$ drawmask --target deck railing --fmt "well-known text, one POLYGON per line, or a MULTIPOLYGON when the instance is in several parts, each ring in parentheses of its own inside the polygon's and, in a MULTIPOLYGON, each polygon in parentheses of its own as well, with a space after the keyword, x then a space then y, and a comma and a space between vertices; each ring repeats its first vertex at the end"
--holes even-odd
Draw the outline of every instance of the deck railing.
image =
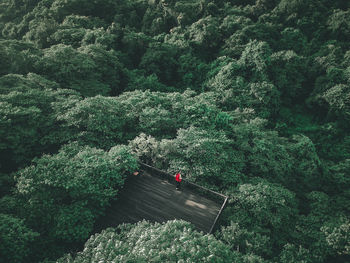
MULTIPOLYGON (((183 178, 182 181, 185 185, 191 188, 196 190, 205 195, 209 196, 217 201, 219 200, 223 203, 213 223, 209 232, 210 233, 214 233, 212 232, 216 229, 216 225, 222 213, 222 212, 226 206, 228 201, 228 196, 224 195, 220 193, 204 187, 188 180, 183 178)), ((141 162, 139 162, 140 165, 142 169, 148 171, 153 175, 155 175, 170 182, 170 183, 175 184, 175 175, 172 175, 164 171, 141 162)))

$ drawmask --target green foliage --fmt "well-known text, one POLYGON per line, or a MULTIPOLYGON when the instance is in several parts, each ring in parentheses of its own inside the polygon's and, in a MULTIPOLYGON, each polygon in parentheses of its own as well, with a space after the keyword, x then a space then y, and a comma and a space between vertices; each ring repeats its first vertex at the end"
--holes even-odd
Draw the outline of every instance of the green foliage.
POLYGON ((136 32, 125 30, 125 32, 123 32, 123 36, 121 40, 122 49, 125 54, 127 58, 127 62, 129 62, 125 64, 129 64, 135 67, 140 63, 142 57, 146 51, 148 45, 151 41, 151 38, 141 32, 136 32))
POLYGON ((36 47, 41 48, 45 48, 49 47, 49 39, 52 34, 58 29, 58 24, 54 19, 45 17, 45 18, 40 17, 34 19, 29 22, 29 31, 25 34, 24 39, 35 44, 36 47))
POLYGON ((300 216, 297 223, 297 228, 301 233, 295 237, 302 246, 309 249, 312 253, 311 262, 319 261, 323 262, 327 259, 336 261, 343 262, 347 254, 348 238, 348 218, 344 215, 342 210, 337 206, 333 206, 334 200, 329 196, 322 192, 312 192, 306 195, 309 206, 309 212, 305 215, 300 216))
POLYGON ((321 162, 317 154, 315 147, 313 143, 308 137, 300 135, 296 135, 292 137, 291 144, 289 144, 288 151, 291 156, 293 161, 292 166, 292 177, 290 181, 286 184, 296 192, 307 192, 313 190, 320 189, 324 180, 323 174, 322 173, 321 162))
POLYGON ((230 246, 231 250, 239 251, 240 253, 249 254, 249 253, 257 255, 261 255, 267 257, 272 255, 272 245, 269 236, 254 231, 250 231, 240 226, 239 223, 235 223, 231 221, 229 226, 222 227, 221 231, 217 234, 219 239, 226 244, 230 246))
POLYGON ((338 223, 338 225, 332 227, 328 226, 321 227, 321 231, 325 233, 327 244, 339 255, 350 255, 350 224, 349 220, 343 220, 338 223))
POLYGON ((84 49, 78 50, 75 49, 70 46, 60 44, 45 50, 43 58, 38 63, 36 66, 38 72, 45 72, 45 75, 50 79, 59 83, 62 88, 67 88, 75 90, 86 96, 93 96, 98 94, 107 95, 110 91, 111 87, 106 83, 99 81, 102 77, 99 69, 99 65, 92 55, 93 54, 86 53, 84 49))
POLYGON ((79 141, 81 144, 85 144, 105 149, 109 149, 114 145, 125 141, 130 136, 127 129, 130 121, 134 119, 129 116, 125 115, 125 110, 123 106, 116 98, 110 97, 97 96, 92 98, 87 98, 77 102, 66 110, 59 112, 57 116, 57 119, 63 122, 63 125, 67 130, 71 139, 79 141), (105 138, 102 141, 101 138, 105 138))
POLYGON ((284 247, 280 255, 279 259, 281 263, 285 263, 289 262, 294 263, 303 263, 314 262, 314 261, 311 254, 310 256, 310 251, 300 246, 298 247, 292 244, 288 243, 284 247))
POLYGON ((120 103, 124 113, 123 117, 126 121, 127 126, 124 130, 128 132, 131 138, 133 138, 142 132, 161 138, 171 138, 175 136, 178 129, 183 127, 186 128, 192 125, 199 126, 208 126, 212 125, 219 112, 213 101, 213 94, 203 94, 196 97, 193 91, 188 90, 183 93, 175 92, 171 93, 149 92, 151 91, 140 92, 142 91, 127 92, 119 96, 116 100, 120 103))
POLYGON ((305 35, 298 29, 293 28, 289 28, 287 27, 281 32, 282 40, 281 38, 282 45, 285 50, 292 50, 299 54, 299 53, 304 51, 304 49, 307 44, 307 40, 305 35))
POLYGON ((342 119, 349 120, 350 116, 350 86, 348 85, 344 85, 340 84, 333 87, 328 90, 324 93, 323 97, 329 105, 330 114, 331 113, 335 114, 342 118, 342 119))
POLYGON ((0 67, 0 76, 8 74, 25 74, 29 72, 33 71, 33 64, 38 60, 40 55, 41 55, 41 51, 37 49, 31 44, 26 42, 14 40, 0 40, 0 58, 1 62, 0 67))
POLYGON ((103 213, 105 207, 116 195, 123 184, 125 176, 137 168, 137 163, 124 146, 115 146, 108 152, 86 146, 82 148, 75 144, 71 144, 64 147, 55 155, 46 155, 34 161, 33 165, 19 171, 17 179, 17 190, 19 195, 25 202, 24 211, 29 223, 34 229, 51 237, 68 242, 75 241, 81 241, 87 238, 93 227, 94 219, 103 213))
MULTIPOLYGON (((248 0, 186 0, 97 0, 88 2, 80 0, 7 0, 0 3, 0 206, 3 220, 25 233, 40 232, 40 238, 23 238, 17 250, 10 250, 17 255, 5 260, 36 262, 53 259, 82 245, 90 233, 96 218, 121 187, 125 175, 138 167, 131 151, 143 161, 171 172, 182 170, 184 177, 203 185, 233 195, 237 203, 231 203, 222 220, 223 228, 217 235, 225 244, 219 243, 220 251, 210 258, 207 250, 198 249, 206 259, 185 257, 179 258, 161 247, 144 257, 140 246, 135 243, 138 254, 128 253, 127 229, 119 240, 119 256, 132 261, 203 261, 216 262, 216 255, 232 255, 228 262, 347 262, 349 251, 348 239, 350 138, 349 133, 350 99, 349 2, 341 0, 248 0), (77 141, 59 152, 61 145, 77 141), (128 143, 131 150, 119 145, 128 143)), ((149 239, 163 243, 160 225, 127 226, 141 232, 145 227, 156 229, 149 239)), ((86 261, 84 251, 75 260, 86 261)), ((198 241, 200 245, 207 247, 206 242, 198 241)), ((98 260, 100 254, 96 254, 92 261, 98 260)), ((177 237, 169 235, 169 242, 177 237)))
MULTIPOLYGON (((113 50, 107 51, 103 45, 95 44, 97 45, 88 45, 79 49, 79 52, 90 57, 95 63, 94 73, 97 76, 93 75, 90 77, 98 77, 99 79, 98 81, 99 85, 106 85, 110 91, 110 95, 115 96, 120 94, 124 89, 124 80, 126 77, 125 69, 121 63, 117 53, 113 50)), ((106 91, 102 91, 99 94, 103 95, 106 91)), ((97 93, 97 90, 92 91, 97 93)), ((88 87, 85 86, 84 89, 88 87)))
POLYGON ((271 55, 271 70, 270 75, 273 82, 281 93, 284 98, 285 103, 289 103, 304 94, 302 84, 304 80, 304 76, 303 74, 306 70, 305 66, 305 62, 303 58, 299 56, 293 51, 281 51, 271 55))
POLYGON ((246 78, 245 80, 243 76, 245 75, 244 71, 245 67, 240 64, 236 61, 233 61, 222 67, 216 75, 208 81, 209 90, 215 91, 220 101, 220 107, 226 110, 233 110, 237 108, 243 109, 246 108, 250 108, 255 109, 258 116, 266 118, 276 114, 280 105, 279 96, 280 98, 279 92, 274 85, 265 81, 247 84, 246 78))
MULTIPOLYGON (((296 216, 298 212, 297 207, 297 202, 294 194, 281 186, 272 184, 266 181, 262 181, 254 184, 241 184, 236 191, 232 192, 232 199, 231 204, 226 213, 229 213, 228 220, 238 224, 249 231, 243 234, 248 236, 250 231, 253 231, 255 236, 253 240, 256 239, 258 240, 249 242, 269 242, 268 238, 265 235, 269 236, 273 245, 271 246, 275 249, 284 244, 289 238, 295 226, 296 220, 296 216)), ((235 225, 231 225, 226 231, 235 231, 235 225)), ((233 241, 232 245, 239 245, 240 239, 233 241)), ((264 251, 265 247, 264 250, 257 253, 262 253, 269 254, 269 251, 264 251)), ((250 249, 255 249, 259 251, 257 247, 250 249)))
MULTIPOLYGON (((191 46, 196 50, 200 52, 204 50, 209 51, 215 51, 215 49, 219 44, 219 39, 221 38, 220 33, 217 29, 219 25, 217 18, 210 16, 204 18, 199 20, 191 25, 186 33, 188 34, 189 42, 190 46, 191 46)), ((209 57, 212 54, 208 54, 209 57)))
POLYGON ((349 10, 345 11, 337 9, 332 11, 334 12, 333 13, 329 18, 327 22, 329 28, 333 34, 335 38, 344 41, 349 41, 350 29, 350 12, 349 10))
POLYGON ((262 81, 267 80, 267 69, 270 62, 271 50, 269 46, 266 42, 262 42, 254 40, 248 43, 245 48, 239 60, 239 64, 243 66, 244 70, 246 71, 247 77, 250 81, 255 81, 259 80, 262 81))
POLYGON ((55 262, 60 263, 70 263, 103 261, 108 262, 112 261, 119 262, 229 262, 233 260, 236 262, 244 262, 241 256, 236 252, 230 251, 226 245, 216 239, 211 235, 204 235, 194 230, 190 224, 183 221, 178 221, 174 220, 163 224, 156 223, 152 224, 146 221, 140 222, 134 225, 122 225, 115 229, 107 229, 98 234, 93 235, 85 244, 84 251, 80 252, 75 256, 67 255, 55 262))
POLYGON ((148 48, 143 56, 139 65, 140 68, 145 70, 146 75, 152 74, 156 74, 162 83, 169 85, 173 84, 177 80, 177 76, 175 75, 177 70, 178 64, 176 56, 176 50, 173 46, 154 44, 150 44, 149 48, 148 48))
POLYGON ((1 262, 10 262, 19 263, 25 261, 30 251, 30 246, 34 239, 38 238, 39 234, 33 231, 25 225, 24 220, 19 218, 4 214, 0 213, 0 246, 1 262))
POLYGON ((329 167, 330 171, 330 175, 333 177, 332 184, 335 189, 336 192, 340 192, 347 191, 349 188, 350 184, 350 180, 347 175, 347 172, 350 167, 350 159, 345 159, 345 160, 338 163, 334 165, 329 167))
POLYGON ((102 17, 107 20, 111 20, 115 10, 117 9, 117 2, 109 0, 105 1, 100 0, 92 2, 86 3, 81 0, 63 1, 65 0, 53 0, 50 10, 53 14, 53 15, 57 20, 61 20, 68 15, 75 14, 77 15, 88 16, 102 17))
POLYGON ((55 110, 52 103, 66 102, 70 100, 76 101, 79 96, 74 91, 58 89, 57 83, 48 80, 36 74, 30 73, 25 77, 21 75, 7 75, 0 78, 0 95, 1 101, 0 105, 1 117, 0 121, 2 126, 0 133, 2 140, 0 144, 1 164, 1 168, 5 171, 10 171, 20 166, 26 165, 32 158, 50 150, 67 141, 67 139, 62 136, 59 124, 55 118, 55 110))
MULTIPOLYGON (((14 181, 12 175, 10 174, 4 173, 0 173, 0 198, 5 195, 10 194, 12 189, 11 189, 14 185, 14 181)), ((0 207, 0 211, 5 211, 1 209, 0 207)), ((0 206, 1 208, 1 204, 0 206)))
POLYGON ((222 30, 226 37, 228 37, 235 33, 236 31, 241 30, 246 26, 250 25, 252 24, 252 20, 247 17, 238 15, 229 15, 224 18, 221 25, 220 24, 220 29, 222 30))
POLYGON ((161 141, 159 147, 161 151, 160 158, 168 160, 167 168, 170 172, 181 171, 186 175, 188 179, 207 185, 211 188, 223 188, 228 185, 234 185, 243 180, 244 176, 242 172, 242 156, 237 152, 230 150, 232 143, 228 140, 223 132, 219 132, 200 129, 193 127, 186 129, 180 129, 176 138, 172 141, 166 140, 161 141))
POLYGON ((169 87, 160 82, 158 76, 154 74, 148 75, 150 76, 145 76, 143 71, 137 70, 133 70, 135 71, 131 71, 127 72, 128 78, 129 80, 127 86, 126 91, 133 91, 137 90, 144 91, 148 90, 154 92, 154 91, 163 92, 168 92, 175 91, 175 89, 171 87, 169 87))

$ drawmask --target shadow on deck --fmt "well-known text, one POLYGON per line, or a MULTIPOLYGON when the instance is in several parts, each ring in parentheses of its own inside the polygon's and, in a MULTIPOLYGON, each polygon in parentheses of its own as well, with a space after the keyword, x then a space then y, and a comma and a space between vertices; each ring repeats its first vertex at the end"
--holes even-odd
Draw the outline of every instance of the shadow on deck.
POLYGON ((211 200, 196 192, 185 185, 184 184, 179 192, 174 185, 163 179, 149 174, 146 172, 142 175, 128 177, 125 182, 124 187, 118 194, 118 200, 114 201, 106 211, 106 215, 98 220, 96 224, 95 230, 99 231, 108 227, 114 227, 122 223, 135 223, 144 219, 154 222, 163 222, 175 219, 181 219, 191 222, 198 230, 209 233, 212 229, 213 224, 222 206, 222 203, 211 200))

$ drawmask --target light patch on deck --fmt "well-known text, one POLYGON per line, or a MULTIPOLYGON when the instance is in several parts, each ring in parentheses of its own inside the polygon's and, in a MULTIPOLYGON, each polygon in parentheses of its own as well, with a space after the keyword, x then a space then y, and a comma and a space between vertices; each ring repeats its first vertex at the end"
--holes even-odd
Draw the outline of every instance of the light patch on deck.
POLYGON ((208 206, 195 202, 194 202, 190 200, 186 200, 185 204, 189 206, 196 207, 198 207, 202 209, 206 209, 207 207, 208 206))

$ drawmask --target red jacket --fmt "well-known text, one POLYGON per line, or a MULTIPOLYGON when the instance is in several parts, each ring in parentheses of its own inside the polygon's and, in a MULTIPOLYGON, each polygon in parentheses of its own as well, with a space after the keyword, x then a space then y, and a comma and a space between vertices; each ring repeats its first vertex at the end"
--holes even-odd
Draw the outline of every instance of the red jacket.
POLYGON ((179 173, 177 173, 175 179, 177 182, 181 182, 182 181, 181 174, 179 173))

